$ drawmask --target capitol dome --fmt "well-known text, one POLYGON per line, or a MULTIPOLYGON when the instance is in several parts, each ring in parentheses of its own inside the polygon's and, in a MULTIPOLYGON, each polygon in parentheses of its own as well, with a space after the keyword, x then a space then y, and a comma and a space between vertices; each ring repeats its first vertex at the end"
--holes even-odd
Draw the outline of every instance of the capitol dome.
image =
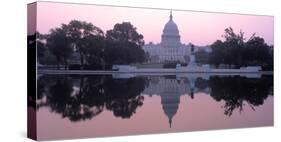
POLYGON ((169 21, 165 24, 163 31, 161 42, 162 46, 168 48, 172 48, 179 47, 181 45, 179 32, 178 28, 176 24, 173 20, 172 11, 170 13, 170 17, 169 21))

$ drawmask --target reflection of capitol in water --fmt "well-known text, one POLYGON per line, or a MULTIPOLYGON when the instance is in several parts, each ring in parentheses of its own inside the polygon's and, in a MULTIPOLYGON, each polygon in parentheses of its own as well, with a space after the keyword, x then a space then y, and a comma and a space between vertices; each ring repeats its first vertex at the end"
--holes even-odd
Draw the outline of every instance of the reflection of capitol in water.
MULTIPOLYGON (((131 119, 131 117, 138 113, 147 117, 145 123, 149 120, 156 120, 149 118, 154 116, 164 118, 164 123, 168 128, 168 125, 177 131, 180 125, 175 125, 175 120, 182 123, 186 117, 181 117, 184 115, 192 116, 193 120, 203 116, 199 113, 193 112, 200 109, 203 105, 211 111, 218 111, 222 109, 224 113, 219 113, 214 117, 211 112, 203 115, 207 118, 210 116, 217 124, 222 119, 232 123, 234 119, 225 119, 225 116, 231 116, 235 110, 245 113, 250 112, 257 107, 263 106, 266 100, 266 107, 265 111, 257 112, 261 116, 272 116, 273 96, 273 76, 263 76, 260 78, 248 78, 243 76, 229 75, 211 76, 213 75, 195 73, 189 74, 126 74, 122 73, 111 76, 106 75, 92 76, 67 76, 63 75, 55 76, 42 76, 38 78, 37 95, 36 101, 38 117, 55 116, 59 115, 61 117, 51 117, 57 119, 58 122, 66 122, 65 117, 71 122, 75 122, 75 126, 84 127, 84 121, 92 121, 100 123, 100 127, 90 127, 96 129, 98 133, 103 126, 115 129, 117 125, 107 125, 110 124, 116 124, 120 125, 120 121, 112 118, 122 118, 122 125, 127 125, 130 129, 137 126, 142 125, 139 119, 131 119), (200 93, 208 95, 204 98, 224 105, 221 107, 204 102, 200 102, 202 98, 196 95, 200 93), (181 101, 186 101, 190 102, 193 97, 198 102, 187 107, 193 111, 177 111, 186 108, 186 106, 180 105, 181 101), (136 111, 148 102, 158 109, 151 109, 151 105, 142 108, 142 111, 136 111), (112 113, 112 115, 102 115, 104 111, 112 113), (98 115, 101 118, 95 119, 98 115), (249 108, 244 110, 245 107, 249 108)), ((44 118, 43 120, 47 120, 38 124, 42 125, 55 122, 51 119, 48 123, 48 120, 44 118)), ((242 120, 239 119, 234 124, 241 124, 242 120)), ((198 121, 194 121, 195 125, 202 126, 198 121)), ((267 119, 272 125, 273 119, 267 119)), ((245 121, 245 125, 248 125, 248 121, 245 121)), ((245 117, 241 115, 241 119, 245 117)))
POLYGON ((155 95, 159 95, 161 98, 161 102, 163 110, 166 116, 168 117, 170 126, 171 127, 173 117, 174 117, 177 112, 179 104, 180 104, 180 96, 183 95, 189 95, 193 100, 194 96, 194 93, 203 92, 207 94, 211 93, 210 92, 210 88, 206 87, 207 88, 202 88, 200 89, 195 86, 199 83, 198 79, 194 78, 182 78, 178 79, 171 77, 168 76, 164 78, 162 77, 151 77, 148 85, 143 92, 143 94, 146 94, 150 96, 155 95))

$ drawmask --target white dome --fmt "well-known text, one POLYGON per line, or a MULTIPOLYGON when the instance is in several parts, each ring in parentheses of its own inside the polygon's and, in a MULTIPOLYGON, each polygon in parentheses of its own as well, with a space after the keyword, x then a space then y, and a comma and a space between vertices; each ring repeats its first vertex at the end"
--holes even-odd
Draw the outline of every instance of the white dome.
POLYGON ((162 46, 165 47, 170 48, 179 47, 181 45, 179 32, 178 28, 176 24, 173 20, 172 11, 170 14, 170 18, 168 22, 166 23, 164 28, 163 31, 161 42, 162 46))
POLYGON ((176 23, 175 24, 173 20, 169 20, 165 25, 163 32, 163 35, 178 35, 179 37, 179 31, 177 26, 176 23))

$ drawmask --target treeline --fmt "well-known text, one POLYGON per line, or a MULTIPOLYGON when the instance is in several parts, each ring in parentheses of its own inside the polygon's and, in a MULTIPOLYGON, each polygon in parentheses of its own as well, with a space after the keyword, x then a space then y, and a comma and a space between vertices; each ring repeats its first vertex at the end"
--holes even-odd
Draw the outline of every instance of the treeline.
POLYGON ((60 67, 60 65, 64 65, 67 70, 70 60, 72 65, 74 64, 81 69, 90 65, 92 66, 99 67, 111 66, 113 64, 121 64, 140 63, 145 61, 146 55, 140 46, 144 45, 143 35, 138 33, 135 27, 129 22, 118 23, 114 25, 113 29, 109 30, 105 33, 98 27, 90 23, 84 21, 72 20, 67 24, 63 24, 59 27, 51 29, 49 34, 43 35, 37 32, 37 54, 39 63, 42 64, 57 65, 58 70, 60 67))
POLYGON ((231 27, 230 27, 226 29, 225 28, 225 33, 223 36, 225 40, 224 41, 218 40, 214 42, 211 46, 212 51, 209 56, 208 59, 208 63, 216 66, 217 67, 222 64, 223 64, 227 67, 232 68, 239 68, 243 66, 262 66, 263 70, 273 70, 273 46, 269 46, 269 45, 265 43, 264 39, 262 37, 256 36, 254 33, 246 42, 244 35, 245 34, 241 31, 237 34, 235 33, 231 27))

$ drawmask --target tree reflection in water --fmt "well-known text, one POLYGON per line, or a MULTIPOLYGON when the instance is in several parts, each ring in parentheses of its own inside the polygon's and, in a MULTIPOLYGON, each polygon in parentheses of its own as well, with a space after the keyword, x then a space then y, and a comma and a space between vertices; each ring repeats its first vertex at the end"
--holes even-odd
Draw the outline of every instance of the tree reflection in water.
POLYGON ((233 112, 235 109, 239 109, 240 112, 243 111, 243 107, 245 102, 254 110, 254 106, 258 106, 263 104, 265 99, 270 95, 274 96, 273 95, 273 76, 265 76, 261 78, 249 78, 236 76, 234 77, 221 77, 213 76, 215 77, 211 77, 209 81, 209 85, 211 89, 212 90, 210 95, 217 101, 225 100, 223 101, 225 101, 224 110, 225 108, 224 114, 230 116, 231 116, 233 112))
POLYGON ((45 106, 49 107, 51 111, 61 114, 63 118, 67 118, 72 121, 76 122, 82 120, 90 119, 96 116, 102 112, 105 108, 113 112, 116 117, 126 118, 130 118, 135 112, 138 107, 142 106, 144 97, 139 95, 145 87, 146 83, 145 78, 141 78, 119 79, 114 80, 109 76, 74 76, 45 76, 41 77, 38 81, 38 95, 37 108, 45 106), (52 78, 53 82, 46 81, 46 78, 52 78))
MULTIPOLYGON (((186 77, 180 78, 167 78, 158 75, 156 83, 152 77, 135 77, 131 78, 115 79, 110 76, 96 75, 89 76, 75 75, 44 75, 39 78, 37 82, 37 109, 46 106, 53 112, 60 114, 63 118, 67 118, 74 122, 90 119, 98 115, 106 109, 107 110, 112 111, 115 117, 130 118, 135 113, 137 109, 143 105, 144 97, 141 93, 145 92, 146 89, 152 91, 160 87, 155 87, 161 84, 159 80, 163 79, 163 80, 167 79, 170 81, 163 81, 166 83, 173 83, 175 89, 176 85, 187 86, 187 88, 180 91, 187 91, 182 94, 194 95, 198 92, 207 92, 215 101, 224 101, 224 114, 228 116, 232 115, 233 111, 237 109, 241 112, 246 102, 254 111, 255 107, 263 104, 265 99, 270 95, 273 95, 273 76, 264 76, 261 78, 250 78, 235 76, 221 77, 217 76, 213 76, 208 79, 197 78, 195 79, 190 79, 186 77), (191 87, 192 80, 196 80, 193 83, 195 88, 191 87), (154 87, 156 88, 147 89, 150 87, 154 87)), ((165 94, 165 88, 161 92, 165 94)), ((157 94, 155 91, 155 93, 151 92, 151 94, 157 94)))
POLYGON ((109 110, 113 111, 113 112, 116 117, 129 118, 130 118, 135 111, 136 111, 137 107, 142 106, 144 98, 144 97, 140 95, 143 90, 145 89, 146 81, 144 78, 131 78, 127 79, 120 79, 108 80, 104 83, 105 87, 105 93, 109 95, 107 95, 109 101, 106 104, 106 108, 109 110))

